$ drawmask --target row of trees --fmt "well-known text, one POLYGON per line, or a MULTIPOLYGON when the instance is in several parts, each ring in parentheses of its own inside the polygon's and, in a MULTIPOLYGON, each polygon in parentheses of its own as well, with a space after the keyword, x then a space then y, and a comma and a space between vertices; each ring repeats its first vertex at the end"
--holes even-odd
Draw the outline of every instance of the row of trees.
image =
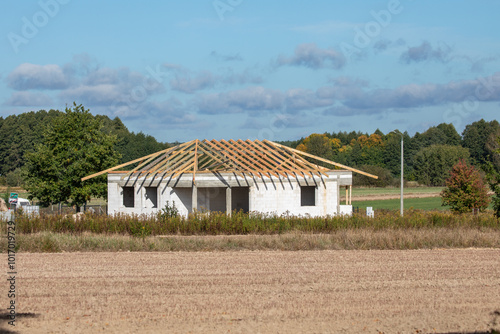
MULTIPOLYGON (((68 110, 83 113, 83 107, 75 106, 68 108, 65 113, 57 110, 30 112, 17 115, 11 115, 5 118, 0 117, 0 183, 6 184, 10 186, 22 186, 24 181, 21 170, 26 163, 27 153, 35 151, 37 146, 43 143, 47 135, 61 119, 68 117, 68 110)), ((130 132, 118 117, 111 119, 106 116, 100 115, 94 116, 88 112, 84 122, 98 122, 102 132, 116 137, 113 147, 121 157, 121 163, 167 148, 168 144, 159 142, 152 136, 139 133, 130 132)), ((73 124, 69 123, 69 129, 74 128, 73 124)))
MULTIPOLYGON (((35 112, 0 119, 0 156, 2 175, 8 179, 19 178, 29 192, 44 204, 63 202, 79 207, 92 197, 106 197, 106 184, 104 176, 82 183, 80 178, 123 162, 166 148, 168 144, 158 143, 153 137, 129 132, 119 118, 111 119, 105 116, 94 116, 81 105, 74 104, 72 108, 66 108, 65 112, 51 110, 35 112)), ((457 185, 458 189, 466 190, 479 184, 475 181, 463 186, 459 183, 464 180, 476 180, 475 172, 462 176, 462 181, 458 180, 459 170, 464 170, 467 161, 485 173, 490 187, 497 195, 493 201, 497 214, 500 209, 500 127, 497 121, 487 122, 481 120, 467 126, 461 137, 451 124, 441 124, 411 137, 406 133, 402 134, 394 132, 384 134, 378 130, 370 135, 357 132, 324 134, 313 134, 298 141, 285 143, 300 150, 368 171, 379 176, 380 180, 357 178, 357 183, 369 182, 381 186, 393 184, 400 174, 400 135, 405 141, 405 174, 407 179, 430 185, 457 185)), ((452 194, 459 199, 465 196, 452 194)))
POLYGON ((401 135, 404 141, 404 173, 406 181, 416 181, 421 184, 431 186, 444 186, 453 165, 462 159, 484 171, 490 163, 496 168, 500 167, 500 157, 496 151, 499 147, 497 139, 500 135, 500 124, 496 121, 488 122, 481 120, 467 125, 461 136, 456 130, 452 124, 443 123, 422 133, 416 133, 412 138, 407 132, 400 134, 398 130, 385 134, 378 130, 371 134, 356 132, 346 132, 314 134, 294 142, 283 143, 303 151, 375 174, 379 176, 379 180, 375 181, 366 177, 356 176, 355 182, 359 185, 371 185, 378 186, 397 185, 400 175, 400 155, 401 135))
MULTIPOLYGON (((500 146, 496 140, 500 134, 500 124, 496 121, 488 122, 481 120, 466 126, 461 137, 452 124, 443 124, 433 127, 422 133, 417 133, 412 137, 407 133, 402 134, 404 141, 404 173, 406 181, 417 181, 421 184, 433 186, 443 186, 453 165, 462 159, 483 170, 490 168, 489 164, 496 168, 500 168, 500 156, 494 153, 500 146)), ((386 186, 398 184, 400 175, 400 144, 401 136, 396 131, 386 134, 378 130, 371 134, 356 132, 346 132, 314 134, 296 141, 283 142, 287 145, 321 157, 364 170, 379 176, 379 181, 356 175, 355 183, 359 185, 386 186)), ((13 186, 20 186, 23 182, 21 171, 26 162, 26 153, 33 151, 37 145, 43 142, 45 132, 52 127, 56 119, 63 117, 68 113, 55 110, 32 112, 0 118, 0 181, 13 186)), ((102 115, 92 116, 89 112, 89 118, 99 122, 102 132, 116 137, 113 147, 121 156, 120 161, 125 162, 168 147, 168 144, 158 142, 154 137, 140 133, 131 133, 118 117, 112 119, 102 115)))

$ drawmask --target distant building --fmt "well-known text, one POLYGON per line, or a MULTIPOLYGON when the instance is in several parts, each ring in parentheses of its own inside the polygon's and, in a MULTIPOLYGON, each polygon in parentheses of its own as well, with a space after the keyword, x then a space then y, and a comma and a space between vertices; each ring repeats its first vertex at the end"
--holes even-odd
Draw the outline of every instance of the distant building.
POLYGON ((108 213, 149 214, 154 213, 168 205, 175 205, 181 214, 186 215, 194 210, 203 211, 208 210, 230 213, 234 210, 238 210, 280 214, 321 216, 343 214, 351 214, 352 171, 376 178, 376 176, 318 157, 267 140, 243 141, 194 140, 103 171, 87 177, 82 180, 108 173, 108 213), (318 162, 340 169, 331 169, 319 166, 318 162), (345 200, 341 204, 340 197, 345 190, 345 200), (130 171, 116 171, 128 167, 130 171))

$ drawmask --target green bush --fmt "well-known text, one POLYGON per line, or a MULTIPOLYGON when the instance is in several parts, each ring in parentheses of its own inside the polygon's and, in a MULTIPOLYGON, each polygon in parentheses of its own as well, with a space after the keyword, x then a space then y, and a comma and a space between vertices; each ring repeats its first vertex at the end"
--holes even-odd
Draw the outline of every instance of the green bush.
POLYGON ((359 169, 365 172, 378 176, 378 179, 374 179, 370 177, 356 173, 354 173, 353 178, 353 186, 376 187, 382 187, 395 186, 399 184, 398 179, 394 178, 390 170, 386 168, 378 166, 367 165, 359 166, 359 169))

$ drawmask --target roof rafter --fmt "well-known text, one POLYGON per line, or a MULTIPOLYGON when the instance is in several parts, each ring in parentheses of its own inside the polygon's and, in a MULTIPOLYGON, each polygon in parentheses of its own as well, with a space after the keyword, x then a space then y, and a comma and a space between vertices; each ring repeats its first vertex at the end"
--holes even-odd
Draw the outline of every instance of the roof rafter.
POLYGON ((328 177, 328 169, 310 161, 322 162, 335 168, 340 168, 374 178, 378 178, 377 176, 322 158, 267 140, 223 140, 219 140, 193 140, 131 161, 82 178, 83 181, 136 164, 138 165, 125 173, 124 177, 142 177, 155 179, 159 177, 163 178, 169 176, 175 178, 184 174, 191 174, 194 184, 197 173, 203 173, 210 172, 215 173, 228 172, 243 177, 249 176, 261 178, 265 177, 272 178, 304 177, 311 176, 328 177))

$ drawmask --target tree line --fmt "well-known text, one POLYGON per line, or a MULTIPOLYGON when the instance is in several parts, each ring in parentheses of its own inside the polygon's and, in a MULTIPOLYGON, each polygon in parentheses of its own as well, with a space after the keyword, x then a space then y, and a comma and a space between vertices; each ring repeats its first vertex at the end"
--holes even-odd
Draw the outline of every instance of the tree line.
MULTIPOLYGON (((67 116, 67 112, 52 109, 48 111, 44 110, 34 111, 17 115, 11 115, 4 118, 0 116, 0 184, 15 186, 22 186, 24 181, 22 170, 26 163, 27 154, 35 151, 37 146, 44 141, 58 120, 67 116)), ((138 133, 130 132, 118 116, 112 119, 104 115, 93 115, 89 113, 85 122, 97 122, 100 132, 116 137, 113 147, 120 157, 119 162, 126 162, 169 147, 168 143, 159 142, 153 137, 140 132, 138 133)), ((70 128, 75 125, 69 124, 70 128)))
MULTIPOLYGON (((343 164, 377 175, 380 179, 376 180, 360 175, 355 175, 355 185, 374 186, 398 186, 400 177, 400 154, 401 136, 404 142, 404 179, 428 186, 444 186, 453 166, 461 159, 484 171, 492 166, 500 171, 500 155, 494 152, 500 148, 497 139, 500 135, 500 124, 495 120, 488 122, 482 119, 466 126, 462 134, 458 133, 453 125, 444 123, 431 127, 424 132, 410 136, 407 132, 401 133, 397 130, 385 134, 378 130, 371 134, 353 131, 313 134, 298 140, 281 142, 282 144, 343 164)), ((36 146, 42 143, 46 135, 54 125, 55 120, 65 116, 66 112, 51 109, 47 111, 43 110, 0 118, 0 183, 16 186, 22 185, 23 181, 21 170, 26 163, 26 154, 35 150, 36 146)), ((116 137, 113 146, 120 157, 119 162, 126 162, 169 147, 168 143, 158 142, 154 137, 141 133, 130 132, 118 116, 112 119, 104 115, 94 115, 88 114, 89 120, 98 122, 102 132, 116 137)))
MULTIPOLYGON (((12 186, 22 186, 43 205, 62 202, 74 205, 77 209, 93 197, 107 197, 105 175, 83 182, 81 178, 99 171, 169 147, 168 143, 161 143, 151 136, 130 132, 118 117, 112 119, 102 115, 93 115, 81 105, 74 104, 63 112, 55 110, 33 112, 0 118, 0 180, 12 186)), ((404 179, 432 186, 448 186, 447 200, 456 207, 484 209, 489 201, 482 182, 483 177, 475 172, 474 166, 484 174, 491 190, 495 193, 493 204, 496 215, 500 217, 500 125, 496 120, 487 122, 482 119, 466 126, 460 136, 452 124, 443 123, 410 137, 407 132, 402 133, 397 130, 385 134, 378 130, 371 134, 356 132, 346 132, 314 134, 296 141, 281 142, 299 150, 363 170, 379 176, 377 180, 355 174, 354 184, 378 186, 397 185, 400 173, 400 142, 404 140, 404 179), (466 195, 470 197, 465 203, 466 195), (469 170, 468 163, 473 166, 469 170)))
POLYGON ((376 180, 360 175, 354 175, 354 184, 368 186, 399 186, 401 169, 401 137, 403 138, 404 164, 404 181, 415 181, 422 185, 433 186, 444 186, 452 168, 456 164, 462 159, 483 171, 492 168, 500 171, 500 155, 496 152, 499 148, 500 124, 495 120, 488 122, 482 119, 466 126, 463 132, 459 134, 453 125, 444 123, 431 127, 422 133, 417 132, 413 137, 406 132, 402 133, 397 130, 385 134, 378 130, 371 134, 359 132, 337 132, 318 134, 313 134, 295 141, 281 142, 285 145, 377 175, 380 179, 376 180))

